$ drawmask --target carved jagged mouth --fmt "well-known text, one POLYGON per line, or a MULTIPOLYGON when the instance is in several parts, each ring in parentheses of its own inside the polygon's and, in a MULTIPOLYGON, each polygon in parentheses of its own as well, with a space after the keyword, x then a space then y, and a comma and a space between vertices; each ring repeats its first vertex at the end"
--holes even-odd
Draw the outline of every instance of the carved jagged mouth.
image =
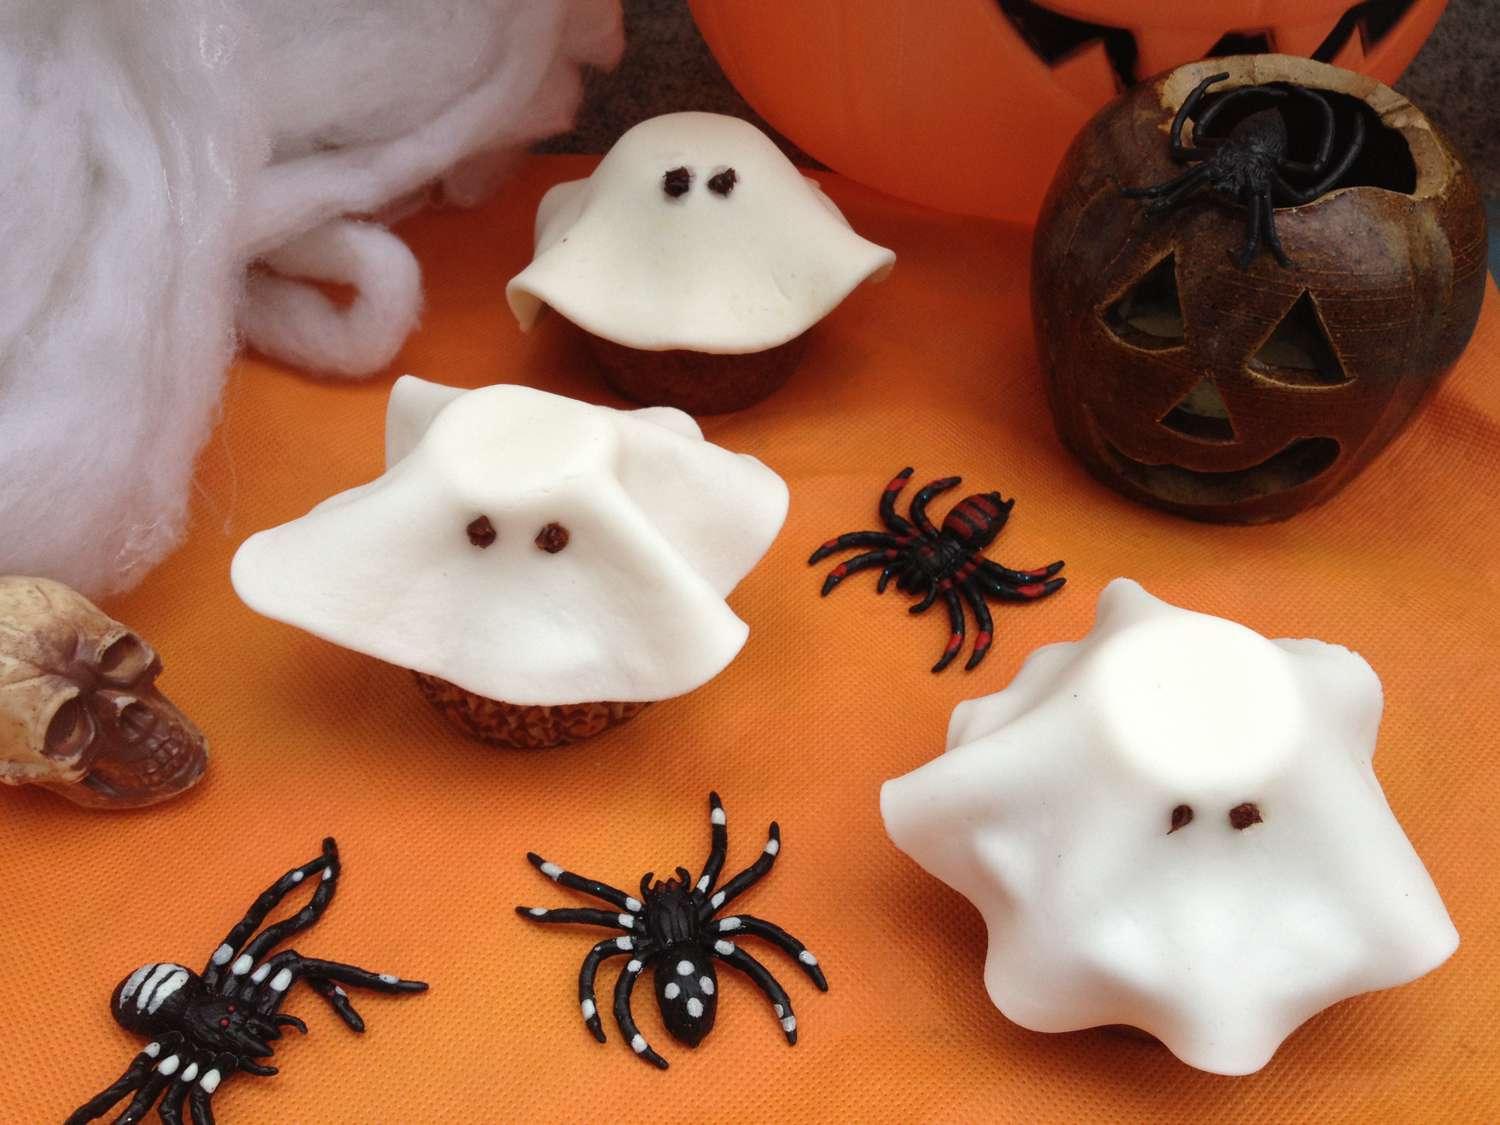
POLYGON ((1101 437, 1101 444, 1107 456, 1124 478, 1156 497, 1180 504, 1226 504, 1269 496, 1298 487, 1309 482, 1332 466, 1339 456, 1341 446, 1335 439, 1324 437, 1295 439, 1280 451, 1256 465, 1244 469, 1215 472, 1194 470, 1171 464, 1152 465, 1131 458, 1112 443, 1101 437))

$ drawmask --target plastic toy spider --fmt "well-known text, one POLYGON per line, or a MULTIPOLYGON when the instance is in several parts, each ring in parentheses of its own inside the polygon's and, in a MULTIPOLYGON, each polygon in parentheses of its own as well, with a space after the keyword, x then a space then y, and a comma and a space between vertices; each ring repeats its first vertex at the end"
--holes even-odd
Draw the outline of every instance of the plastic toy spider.
POLYGON ((1227 72, 1207 77, 1196 86, 1175 114, 1170 137, 1172 157, 1181 164, 1198 162, 1186 172, 1160 185, 1121 189, 1123 196, 1148 199, 1146 210, 1152 214, 1168 211, 1197 193, 1204 184, 1221 197, 1249 208, 1246 245, 1230 259, 1242 270, 1247 268, 1264 239, 1280 266, 1292 265, 1281 245, 1273 220, 1276 205, 1302 205, 1319 197, 1348 172, 1363 147, 1365 128, 1362 116, 1353 115, 1353 132, 1337 161, 1332 157, 1336 131, 1334 111, 1327 98, 1317 91, 1298 86, 1281 87, 1262 85, 1242 87, 1221 95, 1200 115, 1194 118, 1193 145, 1183 145, 1182 130, 1210 86, 1229 77, 1227 72), (1287 159, 1288 137, 1286 121, 1276 105, 1252 112, 1231 127, 1227 136, 1215 136, 1209 131, 1226 108, 1251 95, 1282 100, 1292 94, 1306 99, 1316 107, 1323 123, 1316 156, 1311 163, 1287 159), (1301 190, 1287 181, 1287 175, 1310 178, 1314 182, 1301 190))
POLYGON ((983 557, 982 553, 996 538, 1006 523, 1015 500, 1004 501, 998 492, 975 494, 953 506, 938 529, 925 513, 929 502, 937 495, 962 483, 960 477, 944 478, 924 486, 910 502, 910 522, 896 514, 895 501, 915 471, 908 466, 887 485, 879 504, 880 515, 889 532, 855 531, 827 541, 810 556, 810 566, 838 551, 862 547, 877 548, 838 565, 827 577, 820 592, 825 597, 852 573, 882 567, 876 593, 883 593, 893 576, 900 591, 924 596, 908 612, 920 615, 942 596, 948 608, 952 632, 933 673, 941 672, 956 658, 965 638, 965 616, 960 594, 971 610, 980 629, 965 670, 972 670, 984 659, 993 642, 993 622, 986 598, 1027 603, 1055 593, 1067 580, 1052 577, 1065 566, 1061 560, 1038 569, 1012 570, 983 557))
POLYGON ((797 1042, 797 1022, 788 994, 761 962, 736 946, 730 935, 763 938, 792 957, 820 990, 829 988, 817 958, 799 941, 773 923, 745 914, 715 918, 719 911, 769 873, 780 849, 779 826, 773 821, 762 856, 715 892, 714 888, 726 856, 728 826, 718 793, 710 793, 711 848, 701 876, 694 885, 686 868, 677 867, 678 878, 652 884, 653 872, 641 876, 639 900, 606 884, 570 873, 530 852, 527 860, 555 882, 607 902, 616 910, 516 908, 520 916, 537 923, 578 923, 622 930, 626 934, 597 943, 584 958, 579 979, 580 1004, 586 1027, 601 1044, 606 1039, 597 1010, 594 979, 604 959, 631 954, 614 990, 614 1018, 636 1055, 663 1070, 669 1065, 640 1034, 631 1012, 631 992, 646 966, 654 964, 655 992, 668 1032, 690 1047, 695 1047, 711 1032, 716 1017, 717 979, 713 961, 718 960, 745 974, 768 998, 789 1045, 797 1042))
POLYGON ((115 1125, 135 1125, 159 1099, 159 1118, 167 1125, 182 1125, 185 1102, 194 1125, 214 1125, 211 1098, 224 1078, 239 1069, 258 1076, 273 1076, 278 1070, 255 1060, 271 1055, 285 1025, 307 1033, 302 1019, 277 1012, 296 980, 303 980, 324 997, 347 1026, 360 1033, 365 1025, 341 985, 346 984, 388 993, 423 992, 428 985, 339 963, 304 957, 289 949, 268 957, 274 947, 317 922, 332 900, 340 868, 335 841, 328 838, 319 857, 288 872, 263 892, 210 958, 201 975, 173 962, 142 965, 116 987, 111 1000, 112 1015, 124 1029, 153 1037, 117 1081, 70 1115, 66 1125, 79 1125, 101 1116, 130 1092, 135 1095, 115 1125), (320 880, 309 904, 296 914, 255 933, 271 910, 301 882, 316 875, 320 880))

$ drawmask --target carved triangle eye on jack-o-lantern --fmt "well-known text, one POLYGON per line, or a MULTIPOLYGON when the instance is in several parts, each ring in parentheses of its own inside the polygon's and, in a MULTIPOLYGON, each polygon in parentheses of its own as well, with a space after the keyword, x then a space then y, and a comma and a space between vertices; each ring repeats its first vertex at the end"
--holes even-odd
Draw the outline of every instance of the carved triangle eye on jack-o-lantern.
MULTIPOLYGON (((1279 519, 1326 499, 1375 458, 1452 366, 1472 334, 1484 288, 1484 215, 1473 182, 1443 136, 1401 96, 1368 78, 1304 59, 1257 55, 1191 64, 1139 87, 1101 112, 1073 142, 1045 202, 1034 242, 1032 300, 1038 348, 1059 435, 1095 476, 1134 499, 1200 519, 1249 523, 1279 519), (1318 98, 1292 96, 1291 84, 1317 91, 1334 112, 1336 141, 1363 135, 1359 154, 1325 193, 1301 206, 1267 206, 1261 222, 1203 178, 1166 208, 1122 194, 1123 186, 1171 182, 1194 157, 1173 158, 1170 134, 1178 110, 1204 78, 1226 71, 1218 97, 1251 87, 1265 89, 1228 101, 1204 136, 1229 134, 1237 122, 1270 108, 1285 120, 1288 160, 1311 161, 1326 129, 1318 98), (1247 242, 1250 227, 1278 234, 1288 264, 1282 265, 1257 234, 1247 242)), ((1207 116, 1215 98, 1209 96, 1196 116, 1207 116)))

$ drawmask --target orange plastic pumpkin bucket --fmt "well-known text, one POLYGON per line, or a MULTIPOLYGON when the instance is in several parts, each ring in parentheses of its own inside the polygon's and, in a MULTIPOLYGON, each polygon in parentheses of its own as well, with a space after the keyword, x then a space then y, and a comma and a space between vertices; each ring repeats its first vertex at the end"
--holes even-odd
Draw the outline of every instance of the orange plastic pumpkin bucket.
POLYGON ((731 81, 758 112, 806 151, 841 173, 890 194, 945 210, 1031 222, 1056 165, 1077 130, 1123 87, 1202 56, 1266 51, 1313 56, 1391 84, 1416 53, 1446 6, 1446 0, 1138 0, 771 0, 690 0, 699 27, 731 81))

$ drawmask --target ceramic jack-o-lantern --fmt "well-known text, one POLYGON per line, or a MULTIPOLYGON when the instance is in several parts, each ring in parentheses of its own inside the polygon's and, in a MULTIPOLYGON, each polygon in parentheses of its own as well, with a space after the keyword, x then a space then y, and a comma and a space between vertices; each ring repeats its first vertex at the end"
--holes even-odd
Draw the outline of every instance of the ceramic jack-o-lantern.
POLYGON ((128 808, 154 804, 180 794, 199 779, 207 765, 206 741, 196 726, 155 686, 163 665, 155 650, 128 627, 108 617, 75 591, 55 581, 26 577, 0 577, 0 782, 13 785, 32 784, 53 790, 80 805, 99 808, 128 808))
POLYGON ((1033 248, 1032 302, 1038 350, 1059 435, 1096 477, 1134 499, 1199 519, 1243 523, 1280 519, 1328 498, 1366 466, 1400 430, 1457 360, 1474 329, 1484 289, 1485 219, 1475 185, 1448 140, 1407 100, 1374 80, 1305 59, 1263 55, 1198 62, 1159 77, 1106 107, 1079 135, 1058 171, 1039 220, 1033 248), (1269 197, 1236 199, 1216 151, 1285 134, 1269 197), (1178 150, 1174 156, 1172 130, 1183 103, 1178 150))

